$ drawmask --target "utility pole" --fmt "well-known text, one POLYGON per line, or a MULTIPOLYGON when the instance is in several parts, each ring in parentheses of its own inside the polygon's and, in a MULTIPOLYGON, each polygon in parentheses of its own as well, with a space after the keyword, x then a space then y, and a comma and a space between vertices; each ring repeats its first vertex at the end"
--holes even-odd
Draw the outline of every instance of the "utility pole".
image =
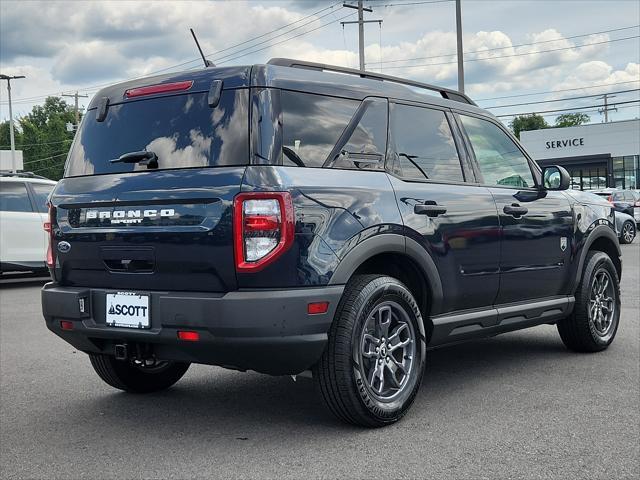
POLYGON ((457 55, 458 77, 458 90, 462 93, 464 93, 464 68, 463 64, 464 60, 463 53, 462 26, 461 4, 461 0, 456 0, 456 21, 457 43, 457 55))
POLYGON ((22 79, 26 76, 11 76, 0 74, 0 79, 7 81, 8 99, 10 123, 10 139, 11 153, 12 169, 12 173, 16 173, 17 171, 16 167, 15 154, 14 124, 12 111, 11 92, 11 88, 10 81, 13 79, 22 79))
POLYGON ((75 94, 62 94, 63 97, 74 97, 75 101, 75 121, 76 129, 78 128, 80 119, 79 114, 79 106, 78 101, 79 97, 86 98, 88 98, 88 95, 80 95, 77 90, 75 94))
POLYGON ((358 5, 353 5, 345 3, 342 7, 350 8, 358 10, 358 21, 350 21, 340 22, 343 26, 347 24, 358 24, 359 28, 359 68, 361 72, 365 70, 364 40, 364 23, 376 23, 381 24, 383 20, 364 20, 364 12, 373 12, 372 8, 364 7, 363 4, 363 0, 358 0, 358 5))
POLYGON ((604 123, 608 123, 609 119, 608 114, 609 111, 617 111, 617 107, 609 107, 608 103, 608 99, 616 97, 616 95, 606 94, 605 93, 602 97, 598 97, 599 99, 601 98, 604 100, 604 104, 603 108, 598 110, 599 113, 604 113, 604 123))

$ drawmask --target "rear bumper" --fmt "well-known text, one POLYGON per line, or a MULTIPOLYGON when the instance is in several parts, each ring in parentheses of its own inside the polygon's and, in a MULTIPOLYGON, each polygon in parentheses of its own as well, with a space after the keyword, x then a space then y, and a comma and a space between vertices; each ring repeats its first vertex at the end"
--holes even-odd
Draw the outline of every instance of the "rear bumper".
POLYGON ((105 294, 115 290, 63 287, 48 282, 42 290, 42 306, 47 328, 79 350, 89 353, 114 354, 115 344, 150 345, 159 359, 218 365, 241 370, 252 370, 272 374, 295 374, 310 368, 320 358, 327 341, 327 334, 344 286, 335 286, 301 289, 237 291, 225 294, 180 292, 138 291, 150 295, 151 328, 143 330, 108 326, 105 322, 106 310, 105 294), (329 301, 327 313, 311 315, 307 313, 307 303, 329 301), (196 343, 177 339, 178 330, 198 331, 200 339, 196 343), (61 330, 60 320, 73 321, 73 330, 61 330), (81 298, 85 304, 85 314, 80 311, 81 298))

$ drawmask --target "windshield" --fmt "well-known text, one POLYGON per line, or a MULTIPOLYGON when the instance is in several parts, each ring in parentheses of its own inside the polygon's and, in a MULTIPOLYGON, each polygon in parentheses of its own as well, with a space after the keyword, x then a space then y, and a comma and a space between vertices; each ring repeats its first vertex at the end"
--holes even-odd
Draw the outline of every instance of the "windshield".
POLYGON ((243 165, 249 163, 248 142, 248 105, 249 91, 245 89, 223 91, 218 107, 209 107, 206 93, 197 93, 156 98, 111 105, 103 122, 96 122, 96 109, 90 110, 83 120, 66 165, 65 177, 99 174, 117 173, 147 170, 147 166, 141 163, 110 163, 126 153, 146 150, 157 154, 157 169, 243 165))

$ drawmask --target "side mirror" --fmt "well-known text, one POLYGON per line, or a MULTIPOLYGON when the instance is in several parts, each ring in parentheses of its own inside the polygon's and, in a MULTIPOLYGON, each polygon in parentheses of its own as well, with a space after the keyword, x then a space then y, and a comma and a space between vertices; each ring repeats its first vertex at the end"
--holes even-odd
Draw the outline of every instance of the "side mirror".
POLYGON ((543 188, 546 190, 565 190, 569 188, 571 181, 570 175, 565 168, 556 165, 556 166, 545 167, 542 174, 543 182, 543 188))

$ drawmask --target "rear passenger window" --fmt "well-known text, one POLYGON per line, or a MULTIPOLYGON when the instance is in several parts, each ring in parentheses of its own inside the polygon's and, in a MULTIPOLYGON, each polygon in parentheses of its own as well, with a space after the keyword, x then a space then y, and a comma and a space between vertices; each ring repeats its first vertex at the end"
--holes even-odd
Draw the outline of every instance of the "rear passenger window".
POLYGON ((485 183, 491 185, 503 185, 517 187, 531 187, 535 186, 528 161, 514 142, 497 126, 490 122, 473 117, 461 115, 460 118, 469 138, 485 183))
POLYGON ((387 101, 379 98, 371 98, 363 101, 359 110, 350 121, 346 134, 350 136, 343 145, 338 145, 333 151, 334 158, 329 161, 327 165, 334 168, 355 169, 383 169, 387 135, 387 101))
POLYGON ((44 213, 48 211, 47 203, 48 197, 51 192, 53 188, 53 185, 45 184, 31 183, 35 197, 36 206, 39 212, 44 213))
POLYGON ((452 133, 444 112, 425 108, 398 104, 391 104, 391 141, 396 154, 396 158, 393 168, 395 173, 403 179, 412 180, 422 180, 426 179, 464 181, 460 162, 452 133))
POLYGON ((33 212, 32 208, 24 182, 0 182, 0 211, 19 212, 33 212))
POLYGON ((359 101, 329 97, 320 95, 282 91, 281 96, 281 102, 283 114, 283 161, 285 165, 295 165, 309 167, 322 167, 360 104, 359 101))

